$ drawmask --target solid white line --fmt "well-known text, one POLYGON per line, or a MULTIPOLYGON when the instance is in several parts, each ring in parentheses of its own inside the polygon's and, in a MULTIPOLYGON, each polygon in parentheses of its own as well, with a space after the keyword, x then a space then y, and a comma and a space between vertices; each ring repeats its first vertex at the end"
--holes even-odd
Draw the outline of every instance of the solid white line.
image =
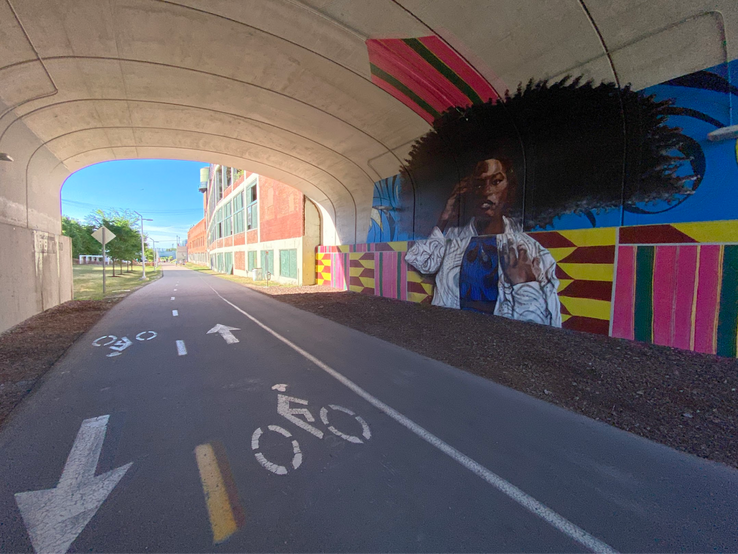
POLYGON ((175 318, 176 317, 180 314, 178 314, 178 310, 172 310, 172 314, 175 318))
POLYGON ((178 354, 180 356, 182 356, 187 355, 187 351, 183 340, 177 340, 176 343, 178 354))
POLYGON ((176 300, 175 299, 175 297, 173 296, 169 299, 172 301, 176 300))
POLYGON ((223 297, 214 289, 210 287, 221 299, 278 339, 333 377, 355 393, 424 440, 438 449, 522 506, 548 523, 570 538, 594 552, 613 553, 617 551, 546 506, 520 489, 446 443, 419 425, 373 396, 353 382, 338 372, 223 297))

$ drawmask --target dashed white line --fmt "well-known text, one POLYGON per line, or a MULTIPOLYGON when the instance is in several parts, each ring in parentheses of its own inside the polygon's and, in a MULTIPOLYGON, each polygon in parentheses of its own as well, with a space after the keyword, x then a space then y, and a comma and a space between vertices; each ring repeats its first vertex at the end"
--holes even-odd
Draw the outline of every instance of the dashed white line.
POLYGON ((174 292, 177 292, 178 289, 176 288, 175 287, 174 292))
POLYGON ((172 310, 172 316, 176 317, 179 316, 178 311, 179 310, 172 310))
POLYGON ((187 351, 186 349, 185 342, 182 340, 177 340, 176 343, 178 354, 179 356, 183 356, 187 355, 187 351))
POLYGON ((456 449, 372 395, 337 371, 275 331, 219 294, 214 288, 210 287, 222 300, 279 340, 294 350, 391 418, 442 452, 510 498, 570 538, 594 552, 609 553, 618 553, 612 547, 587 532, 506 480, 456 449))
POLYGON ((173 296, 169 299, 172 301, 176 300, 175 299, 175 297, 173 296))

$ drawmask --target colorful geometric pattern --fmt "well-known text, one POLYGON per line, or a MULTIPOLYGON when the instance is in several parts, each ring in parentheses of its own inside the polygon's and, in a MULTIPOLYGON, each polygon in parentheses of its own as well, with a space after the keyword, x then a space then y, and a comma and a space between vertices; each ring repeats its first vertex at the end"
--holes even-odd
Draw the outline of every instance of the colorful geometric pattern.
POLYGON ((617 228, 600 228, 550 232, 534 232, 529 235, 550 251, 557 263, 556 274, 560 282, 558 292, 561 305, 562 327, 569 329, 609 335, 612 288, 615 258, 615 246, 617 235, 617 228))
POLYGON ((353 292, 375 295, 375 254, 371 253, 349 253, 349 290, 353 292))
POLYGON ((738 333, 738 245, 682 244, 678 245, 628 245, 619 247, 612 336, 632 339, 735 358, 738 333))
POLYGON ((498 95, 491 85, 465 60, 437 36, 400 39, 370 39, 366 41, 373 83, 389 93, 431 123, 443 112, 452 106, 466 106, 497 99, 498 95))
POLYGON ((318 252, 316 255, 316 284, 320 285, 331 284, 331 253, 322 253, 318 252))
POLYGON ((723 220, 719 221, 684 223, 679 223, 668 225, 650 225, 626 227, 620 227, 619 244, 679 244, 700 243, 738 243, 738 220, 723 220))

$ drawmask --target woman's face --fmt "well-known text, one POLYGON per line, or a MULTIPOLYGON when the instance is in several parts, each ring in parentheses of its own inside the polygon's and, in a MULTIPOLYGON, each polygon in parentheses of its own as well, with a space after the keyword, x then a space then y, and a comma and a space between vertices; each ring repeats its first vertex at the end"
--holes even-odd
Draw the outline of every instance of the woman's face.
POLYGON ((500 219, 506 210, 509 192, 509 184, 506 172, 502 164, 499 160, 492 158, 478 163, 472 176, 473 211, 476 218, 480 220, 489 220, 500 219))

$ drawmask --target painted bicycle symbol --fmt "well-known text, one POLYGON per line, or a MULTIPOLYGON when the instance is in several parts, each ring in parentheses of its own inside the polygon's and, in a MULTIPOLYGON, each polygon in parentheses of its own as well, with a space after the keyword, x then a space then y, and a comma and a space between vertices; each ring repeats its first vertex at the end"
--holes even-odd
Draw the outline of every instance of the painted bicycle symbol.
MULTIPOLYGON (((108 348, 113 351, 105 357, 115 357, 121 355, 123 351, 132 345, 134 343, 127 337, 121 337, 120 339, 114 335, 104 335, 92 341, 92 344, 97 347, 103 346, 108 348)), ((142 342, 154 339, 157 335, 157 333, 153 331, 145 331, 138 333, 135 337, 135 339, 142 342)))
MULTIPOLYGON (((371 431, 365 420, 351 410, 335 404, 331 404, 321 408, 319 414, 321 421, 331 433, 349 442, 356 444, 362 444, 371 438, 371 431), (330 423, 329 414, 336 411, 352 416, 359 424, 361 428, 361 435, 359 436, 343 432, 330 423)), ((309 401, 278 393, 277 400, 277 413, 292 423, 321 439, 326 435, 323 431, 312 425, 316 420, 308 408, 303 407, 297 408, 291 407, 292 404, 307 406, 309 401), (302 416, 304 420, 297 417, 302 416)), ((265 432, 261 426, 252 433, 251 446, 257 461, 266 469, 278 475, 286 475, 290 470, 286 467, 269 461, 260 450, 260 440, 265 432)), ((302 463, 303 458, 301 449, 298 442, 289 431, 278 425, 268 425, 266 429, 291 440, 293 455, 291 463, 292 470, 297 469, 302 463)), ((276 385, 271 389, 284 392, 287 385, 276 385)))

